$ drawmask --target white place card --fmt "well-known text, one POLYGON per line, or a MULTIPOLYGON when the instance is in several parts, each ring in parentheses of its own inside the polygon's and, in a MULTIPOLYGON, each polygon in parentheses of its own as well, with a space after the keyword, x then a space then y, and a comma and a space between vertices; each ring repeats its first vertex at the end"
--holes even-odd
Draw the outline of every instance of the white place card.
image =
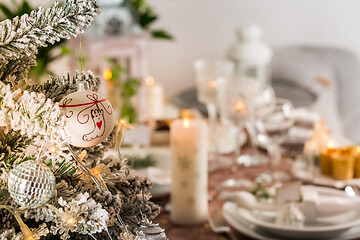
POLYGON ((275 203, 277 204, 281 204, 287 202, 291 202, 298 201, 300 198, 300 192, 301 182, 299 181, 295 181, 297 182, 288 183, 276 189, 275 198, 275 203))
POLYGON ((123 144, 131 145, 135 144, 143 146, 148 146, 150 145, 150 141, 151 131, 150 127, 145 125, 133 125, 137 128, 131 128, 129 131, 125 130, 124 133, 123 140, 123 144))

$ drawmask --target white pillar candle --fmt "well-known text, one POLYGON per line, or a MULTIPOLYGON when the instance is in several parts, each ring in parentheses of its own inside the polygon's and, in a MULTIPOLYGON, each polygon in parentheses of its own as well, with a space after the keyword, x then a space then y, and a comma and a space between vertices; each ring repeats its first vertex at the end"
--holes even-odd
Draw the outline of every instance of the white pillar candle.
POLYGON ((159 119, 163 117, 164 101, 164 93, 162 85, 158 83, 156 83, 153 77, 149 76, 146 80, 145 82, 147 89, 147 102, 148 118, 151 119, 159 119))
POLYGON ((208 193, 207 189, 208 179, 207 163, 208 143, 207 134, 208 134, 206 122, 200 119, 177 119, 171 125, 171 144, 172 160, 171 165, 172 173, 171 206, 171 220, 175 223, 185 225, 199 224, 207 220, 208 204, 208 193))

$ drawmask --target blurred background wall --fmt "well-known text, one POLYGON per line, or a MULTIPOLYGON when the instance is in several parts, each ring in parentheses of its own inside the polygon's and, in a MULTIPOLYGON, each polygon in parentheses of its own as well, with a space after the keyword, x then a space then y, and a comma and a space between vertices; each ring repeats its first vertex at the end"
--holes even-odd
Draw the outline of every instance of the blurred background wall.
MULTIPOLYGON (((153 6, 161 19, 154 24, 171 32, 176 37, 175 41, 168 41, 152 40, 150 47, 150 67, 149 72, 165 87, 167 95, 171 96, 184 89, 191 87, 194 83, 192 63, 196 58, 219 58, 224 57, 227 48, 235 39, 234 31, 238 27, 247 23, 256 23, 263 27, 265 41, 274 48, 297 44, 332 46, 342 47, 356 52, 360 57, 360 0, 341 1, 337 0, 248 0, 149 0, 149 4, 153 6)), ((45 5, 54 2, 47 0, 29 0, 35 5, 45 5)), ((5 2, 10 2, 10 0, 1 0, 5 2)), ((66 65, 62 71, 66 72, 66 65)))

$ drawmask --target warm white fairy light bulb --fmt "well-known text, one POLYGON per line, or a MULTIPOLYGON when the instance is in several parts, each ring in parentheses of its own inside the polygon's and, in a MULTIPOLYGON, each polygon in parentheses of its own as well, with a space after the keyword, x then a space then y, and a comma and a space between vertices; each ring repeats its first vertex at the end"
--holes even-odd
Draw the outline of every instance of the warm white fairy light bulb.
POLYGON ((66 220, 66 223, 69 225, 74 226, 76 222, 74 218, 70 218, 66 220))
POLYGON ((56 153, 57 151, 57 149, 55 145, 51 145, 51 147, 50 145, 48 149, 50 153, 56 153))

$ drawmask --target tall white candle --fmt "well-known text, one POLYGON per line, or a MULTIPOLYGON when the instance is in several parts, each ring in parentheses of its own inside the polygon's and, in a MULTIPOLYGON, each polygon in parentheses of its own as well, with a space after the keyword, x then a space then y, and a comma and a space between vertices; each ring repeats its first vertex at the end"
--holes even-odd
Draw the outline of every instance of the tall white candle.
POLYGON ((173 122, 170 129, 171 133, 172 171, 171 209, 171 220, 175 223, 185 225, 199 224, 206 221, 208 209, 208 196, 207 191, 208 177, 207 165, 208 167, 207 156, 208 151, 207 126, 205 121, 198 119, 178 119, 173 122))
POLYGON ((147 102, 148 118, 153 119, 159 119, 163 117, 164 101, 164 93, 162 85, 158 83, 156 83, 153 77, 150 76, 146 78, 145 82, 147 89, 147 102))

